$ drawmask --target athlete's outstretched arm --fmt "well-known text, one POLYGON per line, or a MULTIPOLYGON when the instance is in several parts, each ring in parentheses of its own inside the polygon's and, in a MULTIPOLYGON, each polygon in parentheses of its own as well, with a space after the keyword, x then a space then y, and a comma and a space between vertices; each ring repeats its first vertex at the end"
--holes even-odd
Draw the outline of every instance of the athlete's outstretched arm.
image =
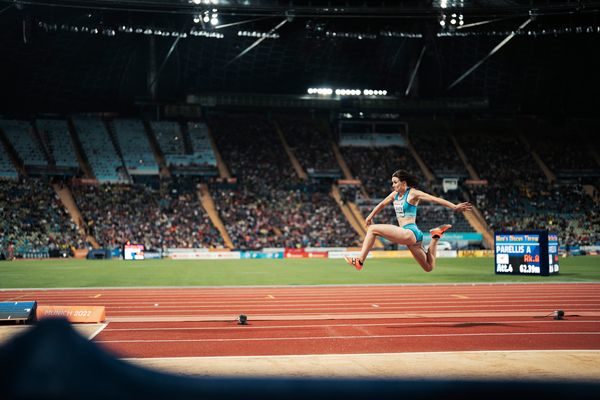
POLYGON ((365 219, 366 226, 368 226, 372 223, 372 219, 387 205, 392 202, 396 192, 394 191, 379 203, 371 212, 365 219))
POLYGON ((457 212, 461 212, 472 211, 472 206, 470 202, 466 202, 455 204, 451 202, 446 200, 429 194, 416 189, 414 196, 419 200, 421 200, 436 203, 451 209, 457 212))

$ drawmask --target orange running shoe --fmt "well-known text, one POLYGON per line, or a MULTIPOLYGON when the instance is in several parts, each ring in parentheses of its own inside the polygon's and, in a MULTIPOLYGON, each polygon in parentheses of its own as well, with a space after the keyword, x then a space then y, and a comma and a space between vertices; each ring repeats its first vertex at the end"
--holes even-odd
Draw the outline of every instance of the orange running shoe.
POLYGON ((432 229, 429 231, 432 236, 432 238, 441 238, 441 237, 445 231, 446 231, 452 227, 452 225, 448 224, 444 224, 446 225, 441 225, 437 227, 432 229))
POLYGON ((354 266, 355 269, 360 271, 363 267, 363 262, 362 262, 357 258, 352 257, 344 256, 345 261, 349 264, 353 266, 354 266))

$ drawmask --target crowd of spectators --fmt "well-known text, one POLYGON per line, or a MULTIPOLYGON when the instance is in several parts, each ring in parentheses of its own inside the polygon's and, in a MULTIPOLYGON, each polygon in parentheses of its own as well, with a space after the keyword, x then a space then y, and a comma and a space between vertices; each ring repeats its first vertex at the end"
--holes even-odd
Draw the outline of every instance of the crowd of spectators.
POLYGON ((461 178, 468 177, 468 173, 462 161, 448 132, 441 132, 434 130, 425 129, 420 131, 411 133, 410 139, 416 150, 431 171, 437 178, 452 177, 459 177, 461 178))
POLYGON ((194 179, 177 178, 162 184, 159 203, 163 221, 170 233, 163 238, 163 248, 224 248, 224 241, 218 230, 212 223, 207 213, 202 209, 198 195, 198 182, 194 179))
POLYGON ((392 175, 396 170, 403 169, 407 170, 418 178, 424 186, 425 180, 418 165, 407 148, 395 146, 391 147, 342 147, 341 152, 349 167, 354 177, 360 180, 369 197, 382 199, 391 193, 391 179, 392 175))
POLYGON ((482 179, 487 180, 487 185, 475 186, 467 186, 471 200, 481 212, 492 231, 539 230, 547 229, 558 233, 561 245, 594 244, 600 242, 600 232, 593 221, 598 221, 599 215, 598 208, 594 201, 584 190, 581 184, 570 180, 561 180, 557 182, 549 183, 533 156, 532 152, 536 151, 546 165, 554 172, 593 170, 594 159, 588 153, 562 135, 554 133, 550 130, 542 132, 526 131, 520 134, 512 132, 476 134, 465 132, 455 134, 468 159, 482 179))
POLYGON ((147 249, 155 249, 205 247, 216 248, 223 247, 223 240, 210 221, 207 214, 201 207, 198 194, 191 190, 179 191, 179 185, 166 181, 158 191, 149 186, 140 184, 130 185, 107 184, 97 185, 73 185, 72 191, 77 204, 82 214, 89 233, 94 236, 101 246, 110 248, 119 247, 127 241, 144 244, 147 249))
MULTIPOLYGON (((236 180, 236 184, 218 185, 209 185, 220 215, 236 249, 256 249, 264 247, 351 246, 358 244, 358 236, 341 214, 338 206, 329 194, 330 184, 319 185, 311 181, 304 182, 296 174, 272 123, 256 116, 240 115, 229 115, 225 118, 213 118, 211 121, 217 147, 236 180)), ((286 123, 283 129, 287 132, 305 132, 305 127, 294 128, 293 120, 285 119, 286 123)), ((308 163, 317 168, 331 168, 329 163, 316 165, 308 163)), ((318 143, 313 131, 310 136, 318 143)))
MULTIPOLYGON (((487 181, 487 185, 477 186, 466 186, 472 201, 482 213, 491 230, 501 230, 546 229, 558 232, 562 244, 596 244, 600 239, 598 231, 590 221, 598 221, 598 212, 593 200, 584 191, 581 185, 571 181, 560 181, 560 173, 576 171, 575 175, 598 168, 592 156, 586 149, 582 149, 579 142, 570 140, 567 136, 547 126, 543 132, 535 129, 510 129, 500 126, 484 131, 467 127, 454 133, 457 141, 479 177, 487 181), (552 172, 559 174, 559 183, 549 184, 542 170, 533 157, 532 151, 537 152, 552 172)), ((442 149, 435 146, 444 141, 449 145, 449 136, 436 138, 432 135, 413 135, 411 139, 415 147, 424 160, 438 177, 441 166, 450 162, 442 149), (443 158, 444 162, 437 166, 435 161, 443 158)))
POLYGON ((29 178, 21 180, 0 180, 0 250, 13 246, 15 255, 31 252, 49 252, 55 250, 62 252, 69 252, 74 248, 81 248, 86 246, 85 239, 79 232, 76 225, 71 219, 51 185, 49 181, 37 178, 29 178))
POLYGON ((359 185, 349 184, 339 184, 338 187, 341 195, 341 199, 344 203, 351 202, 357 203, 361 201, 362 197, 361 188, 359 185))
POLYGON ((332 140, 328 131, 315 120, 287 117, 279 117, 277 120, 284 136, 288 144, 292 149, 295 155, 304 169, 310 171, 332 171, 339 170, 339 165, 332 150, 332 140))
POLYGON ((566 127, 559 129, 553 128, 546 126, 543 133, 533 133, 529 135, 529 139, 532 149, 537 151, 543 161, 554 174, 561 175, 566 175, 573 174, 580 177, 582 173, 596 172, 596 176, 600 176, 600 166, 593 157, 590 151, 591 145, 594 141, 591 136, 586 139, 584 135, 580 135, 576 132, 572 132, 566 127))
POLYGON ((293 184, 301 182, 296 174, 272 123, 265 118, 252 114, 243 114, 239 115, 215 116, 209 120, 217 147, 231 174, 237 179, 238 183, 248 187, 252 187, 265 195, 269 192, 268 187, 274 184, 293 184))
POLYGON ((470 189, 471 199, 480 210, 492 231, 539 230, 547 229, 558 233, 561 245, 593 245, 600 242, 600 232, 598 228, 600 220, 600 212, 590 196, 585 193, 581 185, 561 184, 549 184, 542 181, 534 183, 508 184, 494 184, 483 186, 475 186, 470 189))
POLYGON ((491 183, 496 181, 503 184, 515 181, 531 182, 544 179, 543 172, 534 159, 530 151, 517 135, 509 132, 502 134, 486 133, 457 133, 456 137, 467 158, 481 179, 487 180, 491 183))
MULTIPOLYGON (((344 217, 330 192, 333 179, 299 179, 285 150, 272 120, 258 114, 213 116, 208 120, 218 150, 234 179, 224 182, 209 181, 208 186, 222 220, 236 249, 253 250, 268 247, 332 247, 361 245, 359 237, 344 217)), ((487 184, 471 185, 460 183, 493 231, 544 229, 557 232, 563 245, 600 244, 600 216, 598 201, 587 194, 581 180, 577 183, 572 179, 549 183, 531 153, 534 149, 553 171, 588 171, 597 168, 595 158, 559 134, 548 138, 525 133, 526 141, 514 132, 475 133, 465 130, 454 134, 470 163, 487 184)), ((103 247, 119 247, 127 241, 142 243, 149 249, 182 248, 224 248, 224 240, 202 207, 198 197, 198 178, 162 178, 155 185, 143 184, 72 184, 71 189, 87 230, 103 247)), ((20 180, 0 180, 0 249, 12 245, 17 252, 36 250, 61 250, 89 246, 64 208, 47 179, 28 178, 20 180)), ((407 148, 396 146, 383 147, 342 147, 341 151, 354 177, 361 181, 362 185, 339 185, 343 202, 356 201, 365 217, 391 190, 391 174, 398 169, 405 169, 417 176, 420 181, 418 188, 454 202, 465 201, 460 190, 441 194, 440 182, 426 182, 417 163, 407 148)), ((330 136, 320 131, 321 124, 315 120, 279 116, 274 118, 304 169, 321 170, 340 169, 332 149, 330 136)), ((425 131, 410 135, 412 144, 438 178, 449 175, 465 177, 464 165, 448 135, 425 131)), ((463 216, 440 206, 422 203, 416 220, 423 232, 443 223, 450 223, 460 232, 473 231, 463 216)), ((379 214, 374 222, 397 224, 393 208, 389 205, 379 214)))
POLYGON ((256 197, 249 188, 238 185, 229 189, 213 190, 213 195, 218 206, 220 215, 224 221, 235 247, 244 250, 254 250, 266 247, 285 247, 289 248, 308 247, 322 247, 355 246, 359 244, 358 235, 352 229, 331 197, 323 188, 316 188, 306 185, 296 188, 272 188, 269 197, 256 197))

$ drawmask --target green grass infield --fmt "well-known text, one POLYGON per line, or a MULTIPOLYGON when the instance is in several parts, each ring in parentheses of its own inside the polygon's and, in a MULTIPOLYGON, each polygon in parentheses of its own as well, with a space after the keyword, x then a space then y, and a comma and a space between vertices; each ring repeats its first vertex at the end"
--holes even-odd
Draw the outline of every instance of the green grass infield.
POLYGON ((492 257, 476 258, 453 258, 439 259, 436 269, 430 273, 424 272, 413 259, 368 259, 362 271, 356 271, 340 259, 229 260, 148 260, 142 261, 61 259, 4 261, 0 263, 0 288, 68 288, 91 287, 200 286, 320 285, 401 284, 430 284, 520 282, 600 282, 600 256, 580 256, 560 259, 560 274, 547 277, 531 276, 496 275, 494 271, 494 261, 492 257))

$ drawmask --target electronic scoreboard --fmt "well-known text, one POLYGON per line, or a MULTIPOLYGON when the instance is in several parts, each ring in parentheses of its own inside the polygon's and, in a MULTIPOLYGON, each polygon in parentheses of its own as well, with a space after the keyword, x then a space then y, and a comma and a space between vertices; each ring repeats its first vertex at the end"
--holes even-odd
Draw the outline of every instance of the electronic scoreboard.
POLYGON ((558 254, 558 234, 550 233, 546 231, 516 231, 514 232, 495 232, 494 244, 495 252, 495 270, 496 274, 509 274, 538 275, 547 276, 551 274, 557 274, 559 271, 558 254))

